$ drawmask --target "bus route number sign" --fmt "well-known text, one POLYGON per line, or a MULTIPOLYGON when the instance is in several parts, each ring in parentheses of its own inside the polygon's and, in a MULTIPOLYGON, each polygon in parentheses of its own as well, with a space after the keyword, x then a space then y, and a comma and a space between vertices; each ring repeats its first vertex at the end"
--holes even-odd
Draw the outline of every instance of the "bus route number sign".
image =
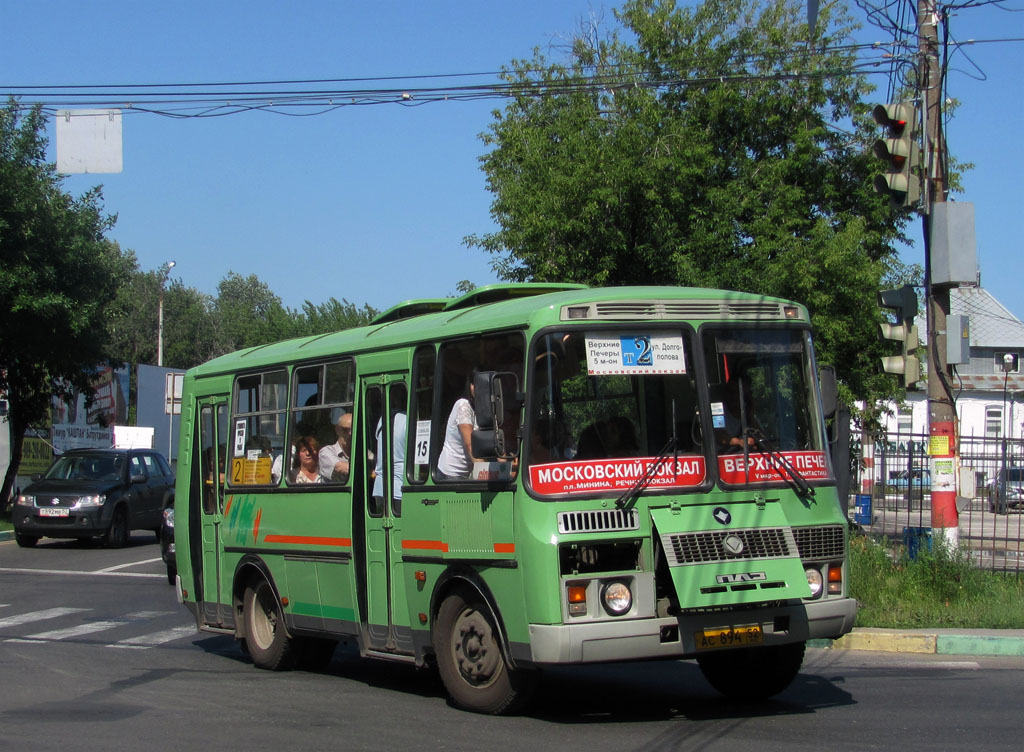
POLYGON ((654 334, 638 332, 625 335, 613 333, 588 333, 585 338, 588 375, 639 374, 686 374, 686 368, 683 340, 680 334, 654 334))

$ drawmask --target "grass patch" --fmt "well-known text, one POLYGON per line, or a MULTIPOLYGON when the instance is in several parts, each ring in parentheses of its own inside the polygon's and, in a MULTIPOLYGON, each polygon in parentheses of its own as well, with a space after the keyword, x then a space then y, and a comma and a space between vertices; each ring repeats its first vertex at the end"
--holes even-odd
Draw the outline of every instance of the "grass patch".
POLYGON ((967 549, 948 551, 940 548, 930 551, 923 548, 913 560, 907 554, 906 549, 886 539, 876 541, 864 536, 852 536, 850 542, 850 590, 860 604, 855 626, 889 628, 930 628, 953 627, 965 628, 1024 629, 1024 577, 981 570, 971 564, 967 549))

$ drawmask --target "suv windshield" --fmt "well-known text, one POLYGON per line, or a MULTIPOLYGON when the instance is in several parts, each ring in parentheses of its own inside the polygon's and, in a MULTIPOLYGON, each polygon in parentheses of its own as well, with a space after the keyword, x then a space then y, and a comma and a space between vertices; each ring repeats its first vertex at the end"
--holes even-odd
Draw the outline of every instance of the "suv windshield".
POLYGON ((102 454, 79 454, 62 456, 51 466, 43 477, 48 480, 87 480, 116 481, 121 479, 124 458, 120 455, 102 454))

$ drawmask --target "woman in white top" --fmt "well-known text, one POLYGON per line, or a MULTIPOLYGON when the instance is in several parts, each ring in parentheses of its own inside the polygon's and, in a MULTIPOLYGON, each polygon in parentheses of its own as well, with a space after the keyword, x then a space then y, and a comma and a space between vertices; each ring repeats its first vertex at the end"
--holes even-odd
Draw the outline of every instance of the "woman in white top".
POLYGON ((295 442, 295 452, 292 470, 290 474, 290 482, 296 484, 309 484, 322 483, 323 479, 319 471, 319 445, 315 437, 302 437, 295 442))
POLYGON ((443 446, 438 459, 437 470, 441 479, 467 478, 471 473, 475 459, 471 452, 471 441, 472 431, 477 427, 474 405, 474 388, 473 381, 478 371, 475 367, 469 377, 465 394, 455 402, 447 421, 443 446))

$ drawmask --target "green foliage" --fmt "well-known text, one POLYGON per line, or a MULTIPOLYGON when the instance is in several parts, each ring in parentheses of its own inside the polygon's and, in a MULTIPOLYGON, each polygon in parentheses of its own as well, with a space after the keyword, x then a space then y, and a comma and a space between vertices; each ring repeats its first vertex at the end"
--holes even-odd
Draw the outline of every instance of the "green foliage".
POLYGON ((109 305, 131 264, 103 235, 114 220, 102 214, 100 189, 94 189, 77 198, 66 194, 53 165, 45 162, 45 117, 39 108, 25 110, 12 100, 0 113, 0 333, 0 389, 9 392, 12 421, 17 427, 45 419, 52 396, 88 390, 92 370, 108 358, 109 305))
POLYGON ((576 38, 567 63, 551 63, 537 51, 531 61, 514 61, 504 77, 520 91, 482 137, 489 151, 480 159, 493 197, 491 212, 499 230, 465 240, 493 255, 497 273, 507 280, 570 281, 594 285, 665 284, 735 289, 801 300, 810 307, 821 362, 837 365, 845 396, 873 401, 896 391, 895 380, 879 373, 876 292, 896 257, 894 243, 901 238, 907 218, 889 208, 871 189, 872 160, 866 147, 874 132, 868 124, 867 82, 855 74, 853 53, 845 45, 853 28, 840 5, 823 8, 817 28, 826 30, 808 46, 804 3, 781 0, 707 0, 693 8, 679 8, 670 0, 631 0, 615 15, 631 42, 590 30, 576 38))
POLYGON ((850 539, 850 588, 859 605, 856 627, 915 628, 959 627, 966 628, 1024 628, 1024 578, 984 571, 971 564, 968 550, 947 551, 940 548, 929 551, 925 545, 913 560, 908 557, 905 549, 893 546, 887 541, 877 542, 863 535, 850 539))
POLYGON ((365 303, 362 308, 358 308, 352 303, 346 300, 339 301, 332 297, 325 304, 315 305, 307 300, 303 306, 302 317, 304 321, 302 325, 302 333, 306 335, 313 335, 347 329, 365 325, 379 312, 365 303))
POLYGON ((103 234, 114 222, 102 213, 98 187, 77 198, 62 191, 62 180, 53 165, 45 162, 45 117, 40 107, 25 110, 13 99, 0 112, 0 391, 7 394, 12 437, 11 462, 0 496, 0 502, 8 497, 20 457, 24 433, 29 424, 44 421, 53 396, 71 396, 77 389, 91 395, 91 375, 109 356, 110 304, 131 263, 103 234))

